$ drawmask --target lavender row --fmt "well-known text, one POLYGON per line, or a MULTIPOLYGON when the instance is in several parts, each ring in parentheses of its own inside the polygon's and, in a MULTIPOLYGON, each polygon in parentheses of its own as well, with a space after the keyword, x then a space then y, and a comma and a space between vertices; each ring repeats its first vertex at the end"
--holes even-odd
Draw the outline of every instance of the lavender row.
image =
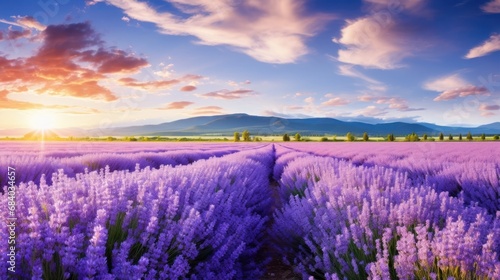
POLYGON ((141 152, 148 152, 155 153, 180 150, 191 151, 199 151, 222 150, 226 149, 235 150, 240 150, 253 149, 265 146, 265 144, 259 143, 182 143, 170 142, 166 143, 160 142, 71 142, 30 142, 26 141, 18 142, 13 141, 9 142, 2 141, 0 144, 0 157, 19 154, 33 156, 57 157, 58 158, 79 156, 87 154, 98 153, 106 153, 131 154, 141 152))
MULTIPOLYGON (((21 183, 17 191, 17 241, 17 279, 230 279, 257 279, 262 275, 264 259, 257 256, 265 239, 264 233, 271 200, 268 177, 271 171, 265 166, 273 147, 267 146, 253 151, 253 160, 244 152, 224 157, 198 161, 189 166, 163 166, 156 170, 149 168, 126 171, 110 172, 109 168, 103 171, 77 174, 75 179, 68 177, 62 171, 52 176, 53 185, 48 186, 42 177, 39 187, 33 183, 21 183), (263 158, 263 163, 254 159, 263 158)), ((4 267, 7 262, 6 246, 0 246, 0 262, 4 267)), ((1 215, 7 215, 7 198, 3 194, 1 204, 1 215)), ((6 231, 0 231, 0 240, 7 240, 6 231)))
POLYGON ((297 143, 289 144, 285 146, 299 151, 313 153, 319 155, 348 160, 356 165, 369 166, 382 166, 408 173, 408 177, 412 180, 414 185, 419 185, 423 184, 432 186, 439 192, 445 191, 454 196, 463 196, 466 203, 471 204, 476 203, 494 213, 500 210, 500 148, 497 143, 428 143, 326 143, 307 145, 311 143, 297 143))
POLYGON ((283 254, 285 262, 291 265, 306 278, 311 276, 318 279, 451 279, 500 279, 500 212, 495 216, 488 213, 484 208, 467 205, 462 198, 451 197, 445 192, 439 193, 429 186, 414 186, 405 173, 378 166, 357 166, 344 160, 310 156, 290 162, 280 179, 280 192, 285 205, 274 214, 275 223, 271 232, 276 242, 276 249, 283 254))
POLYGON ((33 156, 26 156, 21 153, 17 155, 5 156, 0 158, 0 186, 4 186, 7 181, 7 170, 8 166, 18 169, 16 182, 27 182, 32 181, 36 184, 40 183, 40 178, 44 173, 48 178, 48 184, 52 183, 51 178, 51 174, 56 172, 61 168, 67 176, 74 177, 79 173, 83 173, 87 170, 90 171, 99 170, 109 166, 111 171, 120 170, 134 171, 137 163, 142 167, 158 168, 162 165, 169 165, 173 166, 190 164, 201 159, 206 159, 212 157, 219 157, 238 151, 234 149, 220 149, 222 150, 194 151, 188 151, 184 150, 153 153, 154 152, 139 152, 130 154, 102 153, 86 154, 82 156, 69 157, 59 158, 55 157, 33 156))

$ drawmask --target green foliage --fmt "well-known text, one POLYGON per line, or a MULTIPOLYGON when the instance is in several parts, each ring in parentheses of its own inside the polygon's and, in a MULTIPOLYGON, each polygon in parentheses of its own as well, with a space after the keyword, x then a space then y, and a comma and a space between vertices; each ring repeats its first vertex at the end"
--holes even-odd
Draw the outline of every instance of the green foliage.
POLYGON ((424 141, 428 140, 428 135, 427 134, 423 134, 423 139, 424 141))
POLYGON ((367 133, 368 132, 364 132, 363 137, 363 141, 369 141, 369 137, 367 133))
POLYGON ((443 133, 440 133, 439 136, 439 140, 442 141, 444 140, 444 136, 443 133))
POLYGON ((240 136, 239 132, 234 132, 234 138, 233 138, 235 142, 239 142, 240 140, 240 136))
POLYGON ((459 139, 457 140, 461 141, 463 140, 463 139, 461 132, 459 135, 459 139))
POLYGON ((346 135, 346 141, 355 141, 355 136, 351 133, 349 131, 346 135))
POLYGON ((413 134, 410 134, 405 137, 405 141, 413 142, 417 141, 421 141, 420 140, 419 136, 415 133, 411 133, 413 134))
POLYGON ((498 135, 494 135, 493 139, 495 140, 499 140, 500 138, 500 136, 498 135))
POLYGON ((133 142, 138 141, 138 139, 134 137, 130 137, 129 136, 128 141, 135 141, 133 142))
POLYGON ((294 137, 295 141, 300 141, 301 139, 301 135, 298 133, 296 133, 294 137))
POLYGON ((289 135, 285 133, 283 136, 283 141, 288 142, 286 141, 290 141, 290 139, 289 135))
POLYGON ((319 140, 322 142, 326 142, 329 141, 327 137, 323 137, 319 140))
POLYGON ((483 141, 486 139, 486 135, 483 133, 481 136, 481 140, 483 140, 483 141))
POLYGON ((472 135, 469 131, 466 137, 468 139, 466 140, 472 141, 473 139, 472 135))
POLYGON ((108 142, 109 141, 116 141, 117 139, 117 138, 109 136, 109 137, 106 138, 108 142))
POLYGON ((387 141, 391 142, 395 141, 395 139, 394 134, 388 134, 387 139, 387 141))
POLYGON ((251 141, 250 136, 250 134, 248 130, 244 130, 246 131, 243 131, 242 135, 243 141, 247 142, 251 141))
POLYGON ((453 138, 452 134, 449 134, 448 139, 449 140, 453 140, 453 138))

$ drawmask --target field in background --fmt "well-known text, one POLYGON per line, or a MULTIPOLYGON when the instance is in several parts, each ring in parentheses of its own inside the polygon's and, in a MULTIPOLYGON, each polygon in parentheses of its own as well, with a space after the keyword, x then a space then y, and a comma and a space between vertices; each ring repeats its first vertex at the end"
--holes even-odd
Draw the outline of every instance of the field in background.
MULTIPOLYGON (((360 143, 334 142, 318 143, 296 142, 267 143, 263 142, 241 143, 87 142, 0 142, 0 185, 8 186, 15 181, 16 253, 17 279, 37 278, 54 279, 106 278, 113 279, 179 279, 270 279, 270 273, 288 278, 346 279, 500 279, 500 148, 496 142, 472 142, 360 143), (8 166, 16 169, 14 181, 8 175, 8 166)), ((9 219, 9 191, 6 187, 0 198, 1 220, 9 219)), ((7 246, 1 245, 0 250, 1 271, 6 271, 9 259, 7 246)), ((1 230, 0 241, 8 240, 9 231, 1 230)))

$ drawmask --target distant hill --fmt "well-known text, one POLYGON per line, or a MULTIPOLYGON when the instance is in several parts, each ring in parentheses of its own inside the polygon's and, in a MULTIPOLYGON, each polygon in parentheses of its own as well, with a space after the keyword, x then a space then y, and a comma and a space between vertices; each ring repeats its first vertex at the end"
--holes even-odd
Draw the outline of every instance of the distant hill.
MULTIPOLYGON (((420 135, 425 134, 436 137, 439 133, 450 134, 466 134, 470 132, 474 134, 500 134, 500 122, 497 122, 476 127, 463 127, 441 126, 429 123, 415 123, 397 122, 373 124, 343 121, 331 118, 308 118, 300 119, 296 118, 290 119, 278 117, 260 116, 254 116, 246 114, 228 114, 213 116, 201 116, 153 125, 148 125, 85 130, 80 128, 69 128, 46 132, 50 137, 67 136, 83 137, 128 136, 196 136, 200 135, 230 136, 236 131, 248 130, 252 135, 272 135, 288 133, 299 133, 303 135, 344 135, 348 132, 361 136, 365 132, 372 136, 385 136, 390 133, 400 136, 410 134, 414 132, 420 135)), ((1 136, 10 136, 14 133, 31 138, 41 137, 38 132, 12 129, 0 131, 1 136)))
POLYGON ((341 121, 333 118, 324 118, 288 119, 279 117, 255 116, 244 114, 230 114, 224 115, 195 117, 154 125, 123 127, 112 128, 105 130, 90 130, 91 135, 133 136, 145 135, 152 136, 181 136, 204 135, 223 135, 230 136, 236 131, 248 130, 252 134, 264 135, 269 134, 298 133, 305 135, 323 135, 327 134, 344 135, 349 132, 359 135, 366 132, 374 136, 385 136, 390 133, 397 135, 404 135, 413 133, 433 135, 437 135, 442 132, 446 134, 452 133, 456 134, 460 133, 464 134, 468 132, 475 133, 500 134, 500 123, 494 123, 473 128, 440 126, 426 123, 412 123, 398 122, 374 124, 341 121))

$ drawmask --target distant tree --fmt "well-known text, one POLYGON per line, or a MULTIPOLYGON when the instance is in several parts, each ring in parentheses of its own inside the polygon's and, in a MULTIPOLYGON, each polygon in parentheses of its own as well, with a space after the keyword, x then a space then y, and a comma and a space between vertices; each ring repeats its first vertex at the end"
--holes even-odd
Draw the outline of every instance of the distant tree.
POLYGON ((346 134, 346 141, 353 141, 355 140, 355 136, 349 132, 346 134))
POLYGON ((364 132, 363 137, 363 141, 369 141, 369 137, 367 133, 368 132, 364 132))
POLYGON ((500 136, 498 135, 494 135, 493 138, 495 140, 499 140, 500 138, 500 136))
POLYGON ((395 141, 395 139, 394 134, 388 134, 387 138, 388 139, 386 140, 391 142, 395 141))
POLYGON ((423 139, 424 141, 428 139, 428 135, 427 134, 423 134, 423 139))
POLYGON ((411 133, 413 134, 410 134, 405 137, 405 141, 415 142, 416 141, 420 141, 420 140, 417 134, 415 133, 411 133))
POLYGON ((235 142, 239 142, 240 140, 240 136, 239 132, 234 132, 234 140, 235 142))
POLYGON ((128 141, 135 141, 133 142, 138 141, 138 139, 134 137, 130 137, 129 136, 128 141))
POLYGON ((444 140, 444 136, 443 133, 440 133, 439 136, 439 140, 442 141, 444 140))
POLYGON ((288 142, 286 141, 290 141, 290 139, 289 135, 285 133, 283 136, 283 141, 288 142))
POLYGON ((301 139, 301 135, 298 133, 296 133, 294 137, 295 141, 300 141, 301 139))
POLYGON ((467 140, 472 141, 473 139, 472 135, 469 131, 466 137, 467 140))
POLYGON ((327 142, 328 140, 328 138, 327 137, 323 137, 319 140, 322 142, 327 142))
POLYGON ((453 138, 452 134, 449 134, 448 140, 453 140, 453 138))
POLYGON ((243 131, 242 135, 243 141, 244 141, 248 142, 251 141, 250 136, 250 134, 248 130, 244 130, 246 131, 243 131))
POLYGON ((481 140, 485 140, 486 139, 486 135, 483 133, 481 136, 481 140))
POLYGON ((459 141, 462 141, 463 139, 461 132, 459 135, 459 141))

